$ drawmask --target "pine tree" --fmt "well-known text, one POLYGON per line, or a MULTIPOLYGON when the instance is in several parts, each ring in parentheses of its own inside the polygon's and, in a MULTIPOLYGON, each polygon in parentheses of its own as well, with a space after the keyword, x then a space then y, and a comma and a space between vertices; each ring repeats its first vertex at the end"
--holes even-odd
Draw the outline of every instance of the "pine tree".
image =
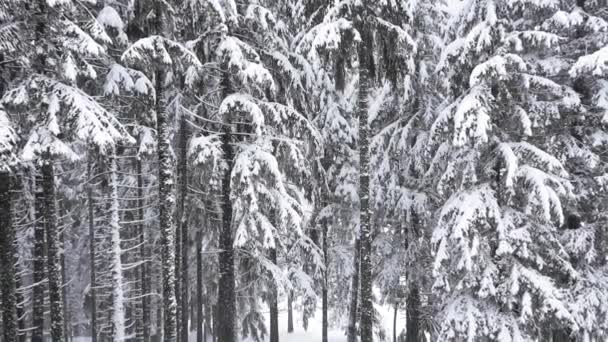
POLYGON ((562 162, 542 149, 547 147, 544 137, 564 114, 580 111, 580 101, 571 88, 559 85, 535 69, 535 58, 557 45, 560 39, 554 34, 537 29, 535 24, 551 15, 557 9, 554 1, 466 1, 452 22, 451 42, 444 50, 437 69, 444 75, 447 100, 440 108, 431 128, 427 147, 433 158, 425 176, 433 185, 443 199, 432 237, 434 247, 433 286, 444 302, 437 317, 442 322, 438 338, 443 340, 489 338, 520 340, 538 337, 549 327, 576 327, 563 286, 578 278, 560 242, 557 229, 564 221, 562 202, 570 197, 572 186, 562 162))
POLYGON ((1 229, 0 248, 0 259, 3 271, 0 277, 3 311, 3 326, 4 340, 8 342, 13 342, 17 340, 17 314, 16 281, 15 234, 15 228, 12 222, 12 217, 13 213, 12 208, 13 203, 12 196, 12 180, 14 169, 17 161, 17 157, 14 153, 17 141, 15 132, 5 112, 0 110, 0 214, 0 225, 1 229))

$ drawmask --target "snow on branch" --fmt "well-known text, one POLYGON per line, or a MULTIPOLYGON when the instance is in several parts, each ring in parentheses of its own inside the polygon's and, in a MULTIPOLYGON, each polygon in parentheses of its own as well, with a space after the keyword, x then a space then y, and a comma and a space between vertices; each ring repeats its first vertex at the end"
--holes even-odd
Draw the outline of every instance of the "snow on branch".
POLYGON ((228 36, 223 39, 217 48, 216 54, 229 68, 237 73, 240 79, 246 83, 252 84, 262 89, 275 89, 274 80, 269 70, 261 63, 259 54, 250 46, 237 38, 228 36))
MULTIPOLYGON (((134 143, 134 139, 129 134, 124 126, 117 120, 115 116, 104 108, 93 98, 79 89, 40 75, 36 75, 30 78, 23 84, 12 91, 6 93, 2 100, 5 104, 22 106, 29 105, 33 110, 37 110, 39 104, 30 102, 23 92, 27 93, 27 89, 34 90, 38 93, 35 98, 41 98, 47 108, 46 112, 40 113, 41 117, 38 125, 29 141, 44 145, 37 147, 30 144, 29 153, 33 156, 34 152, 41 152, 45 148, 44 143, 49 143, 63 133, 89 143, 93 144, 99 148, 101 153, 109 152, 114 145, 118 142, 134 143)), ((69 154, 63 143, 57 142, 57 152, 64 155, 69 154)))
POLYGON ((201 166, 210 169, 212 173, 222 173, 226 166, 223 160, 223 153, 221 147, 221 142, 218 135, 212 135, 206 136, 202 135, 191 139, 188 149, 188 158, 191 163, 196 166, 201 166))
POLYGON ((66 38, 63 42, 64 47, 69 50, 88 57, 98 57, 104 54, 106 51, 105 47, 96 42, 94 38, 87 33, 74 23, 68 20, 63 20, 61 24, 65 26, 66 38))
MULTIPOLYGON (((156 35, 140 39, 134 43, 122 54, 121 59, 125 63, 143 68, 157 68, 163 66, 172 67, 179 71, 190 73, 196 73, 202 69, 202 64, 195 54, 184 45, 170 39, 156 35)), ((188 84, 194 83, 192 79, 188 84)))
POLYGON ((470 87, 474 87, 482 83, 494 80, 501 80, 510 76, 513 71, 523 72, 527 69, 526 64, 522 58, 513 54, 506 54, 504 55, 495 56, 476 66, 471 73, 469 83, 470 87))
POLYGON ((0 108, 0 172, 7 172, 17 163, 17 158, 15 154, 15 150, 17 145, 17 136, 12 126, 8 115, 3 108, 0 108))
POLYGON ((431 127, 431 136, 436 140, 438 135, 443 131, 445 132, 452 121, 453 125, 453 135, 452 142, 454 146, 463 146, 470 142, 477 143, 483 143, 488 141, 488 132, 492 129, 490 113, 490 102, 493 98, 486 86, 480 85, 474 87, 456 103, 444 109, 440 114, 431 127))
POLYGON ((264 7, 254 4, 252 4, 247 7, 245 14, 246 19, 254 21, 260 25, 263 30, 269 30, 272 26, 276 25, 277 21, 271 11, 264 7))
POLYGON ((475 262, 474 258, 479 254, 479 245, 480 231, 493 222, 500 224, 501 216, 501 211, 496 199, 494 190, 487 183, 469 190, 458 192, 450 197, 440 211, 437 226, 433 233, 431 241, 436 247, 434 266, 435 271, 439 270, 443 262, 450 259, 453 248, 457 249, 460 258, 457 262, 457 269, 471 271, 475 262))
POLYGON ((571 77, 577 77, 582 76, 588 74, 601 77, 608 75, 608 47, 605 47, 589 55, 584 56, 580 57, 570 70, 571 77))
POLYGON ((120 95, 120 89, 123 89, 129 92, 137 93, 143 95, 150 95, 154 96, 154 87, 152 83, 145 74, 137 70, 126 68, 118 64, 114 64, 111 66, 104 85, 104 95, 120 95))
POLYGON ((324 22, 314 27, 305 34, 298 43, 295 50, 299 52, 309 51, 309 54, 314 54, 318 50, 337 50, 344 41, 344 32, 351 32, 352 41, 357 42, 361 41, 360 35, 354 28, 352 22, 340 17, 338 20, 330 22, 324 22))
POLYGON ((251 121, 255 132, 257 135, 261 135, 264 124, 264 114, 253 97, 245 94, 232 94, 224 99, 220 105, 218 112, 221 116, 230 115, 234 113, 239 113, 247 115, 251 121))

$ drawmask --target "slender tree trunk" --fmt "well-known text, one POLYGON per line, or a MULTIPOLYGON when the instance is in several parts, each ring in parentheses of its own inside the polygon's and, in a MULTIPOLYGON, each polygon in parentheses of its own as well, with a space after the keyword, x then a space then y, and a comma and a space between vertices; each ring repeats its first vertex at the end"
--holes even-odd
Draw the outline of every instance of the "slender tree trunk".
MULTIPOLYGON (((67 295, 68 289, 67 285, 66 262, 65 258, 66 234, 64 229, 61 235, 61 242, 62 246, 61 250, 62 250, 60 261, 61 261, 61 280, 62 284, 64 284, 61 288, 62 296, 64 323, 64 333, 67 341, 71 341, 70 330, 70 321, 68 301, 67 295)), ((62 216, 66 214, 66 210, 62 206, 62 216)))
POLYGON ((91 301, 91 342, 97 342, 98 329, 97 328, 97 306, 96 289, 97 285, 96 278, 95 256, 96 252, 94 213, 93 190, 93 164, 91 156, 89 154, 87 169, 87 177, 91 183, 88 185, 87 194, 89 229, 90 278, 89 294, 91 301))
POLYGON ((358 305, 359 283, 360 257, 360 240, 358 236, 355 241, 354 252, 353 270, 353 274, 351 278, 350 300, 349 315, 349 321, 347 339, 348 342, 356 342, 357 338, 357 317, 358 305))
MULTIPOLYGON (((170 124, 166 108, 166 101, 163 86, 165 71, 158 69, 155 76, 156 86, 157 138, 157 146, 159 169, 158 179, 159 187, 159 225, 161 237, 162 288, 163 296, 163 316, 164 320, 163 333, 164 342, 175 342, 177 338, 177 329, 176 314, 177 306, 175 288, 176 276, 175 271, 175 232, 172 211, 175 201, 173 193, 173 179, 170 146, 170 124)), ((162 2, 158 0, 155 3, 156 25, 156 31, 158 35, 163 35, 163 23, 162 2)))
MULTIPOLYGON (((270 342, 279 342, 278 323, 278 294, 276 282, 276 279, 271 277, 270 292, 269 308, 270 312, 270 342)), ((271 248, 269 252, 270 254, 270 261, 275 265, 277 265, 277 253, 276 248, 271 248)))
POLYGON ((328 278, 329 272, 328 268, 329 266, 328 243, 328 225, 325 219, 322 223, 322 244, 324 263, 325 268, 323 272, 323 276, 322 283, 323 281, 322 296, 322 342, 328 342, 328 285, 329 287, 328 278))
POLYGON ((2 312, 4 339, 5 342, 15 342, 17 339, 17 315, 16 286, 15 281, 16 277, 15 264, 16 264, 14 247, 15 239, 15 231, 12 222, 12 217, 11 174, 8 172, 0 172, 0 262, 2 271, 0 275, 2 298, 2 312))
POLYGON ((206 338, 203 333, 204 328, 203 325, 203 298, 202 259, 202 235, 198 230, 196 238, 196 272, 197 286, 196 290, 197 294, 196 306, 197 328, 197 342, 204 342, 203 338, 207 339, 206 338))
POLYGON ((218 321, 219 314, 219 310, 217 305, 213 305, 212 308, 212 313, 213 317, 212 322, 213 329, 212 336, 212 340, 217 342, 218 340, 219 342, 219 328, 220 324, 218 321))
POLYGON ((420 304, 421 306, 419 289, 415 283, 412 283, 406 302, 407 306, 406 311, 406 342, 418 342, 420 335, 420 304))
POLYGON ((176 306, 176 342, 181 342, 181 333, 182 311, 181 295, 182 291, 181 276, 181 248, 182 250, 181 241, 181 220, 178 211, 176 211, 175 220, 176 220, 174 236, 175 236, 175 269, 175 280, 176 280, 174 284, 175 288, 176 306))
POLYGON ((53 341, 64 341, 65 338, 63 328, 63 310, 60 256, 60 250, 57 227, 57 220, 55 190, 54 169, 51 158, 48 154, 43 158, 42 173, 45 213, 46 243, 47 241, 47 267, 48 273, 49 295, 50 312, 51 334, 53 341))
POLYGON ((34 171, 35 175, 35 213, 34 236, 33 267, 33 289, 32 300, 33 304, 32 311, 32 322, 33 326, 32 335, 32 342, 43 342, 44 316, 44 312, 45 298, 44 294, 45 286, 44 282, 46 277, 45 268, 45 228, 44 205, 44 194, 42 186, 42 178, 39 172, 34 171))
MULTIPOLYGON (((26 321, 26 316, 24 306, 24 296, 22 292, 16 291, 17 311, 19 334, 19 342, 27 342, 26 321)), ((15 284, 17 289, 21 288, 22 282, 21 277, 17 276, 15 280, 17 284, 15 284)), ((18 248, 15 245, 14 248, 18 248)))
POLYGON ((140 244, 139 251, 140 260, 143 261, 139 268, 141 295, 141 308, 142 312, 141 317, 141 336, 139 340, 145 342, 150 342, 150 298, 149 300, 150 291, 149 268, 148 263, 150 259, 147 250, 146 238, 144 220, 144 213, 143 186, 144 186, 142 170, 142 163, 139 156, 136 160, 137 184, 137 208, 138 206, 136 221, 138 222, 139 240, 140 244))
POLYGON ((117 166, 115 153, 114 150, 108 158, 109 170, 108 208, 110 231, 111 272, 112 302, 112 332, 113 340, 122 342, 126 339, 125 330, 125 318, 123 278, 121 257, 122 253, 121 245, 118 194, 117 166))
POLYGON ((393 327, 393 342, 397 342, 397 326, 398 308, 398 303, 396 303, 394 304, 394 308, 393 327))
MULTIPOLYGON (((157 96, 156 101, 158 145, 159 175, 159 219, 161 235, 161 247, 163 294, 164 321, 163 334, 165 342, 175 342, 177 338, 176 312, 177 308, 175 289, 175 231, 173 227, 172 212, 173 202, 174 204, 172 169, 169 134, 169 124, 167 114, 165 110, 166 102, 162 87, 163 72, 159 71, 156 75, 157 96)), ((156 7, 160 7, 159 3, 156 7)))
MULTIPOLYGON (((234 160, 233 143, 230 118, 225 117, 226 124, 223 125, 222 146, 224 157, 228 166, 223 176, 222 185, 222 228, 220 234, 220 242, 219 265, 220 276, 218 287, 217 322, 218 329, 216 334, 219 341, 226 342, 236 342, 236 326, 235 322, 236 310, 235 273, 233 241, 232 226, 232 205, 230 197, 231 187, 231 176, 234 160)), ((232 93, 229 77, 229 74, 226 71, 223 77, 223 99, 232 93)))
MULTIPOLYGON (((45 246, 49 247, 52 243, 45 241, 51 234, 45 235, 45 231, 48 231, 49 227, 54 228, 55 222, 47 222, 50 216, 54 214, 54 183, 51 163, 43 158, 39 163, 43 163, 36 172, 35 216, 34 269, 33 308, 33 321, 32 342, 43 342, 44 318, 44 289, 43 282, 45 278, 45 246), (52 191, 52 208, 47 208, 50 194, 46 191, 52 191)), ((47 35, 48 9, 46 0, 38 0, 35 6, 35 45, 39 48, 35 58, 34 68, 38 73, 45 74, 46 62, 48 49, 47 35)), ((56 271, 54 264, 52 270, 48 268, 49 277, 48 282, 50 287, 51 279, 58 281, 58 273, 51 276, 49 272, 56 271)), ((51 329, 56 332, 57 322, 51 317, 52 325, 51 329)), ((56 292, 51 301, 51 307, 53 304, 53 299, 57 301, 56 292)), ((52 308, 51 316, 56 312, 58 308, 52 308)), ((53 239, 54 244, 56 248, 56 239, 53 239)), ((48 259, 51 265, 52 260, 48 259)))
POLYGON ((361 341, 366 342, 373 342, 373 321, 374 315, 372 285, 372 262, 371 209, 369 205, 370 190, 369 185, 369 145, 368 136, 369 132, 368 113, 368 96, 373 68, 373 62, 370 48, 367 44, 372 44, 373 39, 368 29, 364 27, 360 31, 364 38, 359 45, 359 84, 358 105, 359 127, 359 164, 360 176, 359 180, 360 192, 360 242, 361 246, 360 253, 360 284, 361 290, 360 325, 361 341))
POLYGON ((292 290, 291 289, 288 295, 288 323, 287 321, 288 327, 288 333, 293 333, 294 329, 293 320, 293 297, 294 295, 292 290))
POLYGON ((179 213, 181 240, 181 265, 180 269, 181 273, 181 317, 181 341, 188 342, 188 325, 189 321, 188 312, 189 300, 188 296, 189 292, 188 253, 188 236, 186 208, 187 195, 188 191, 187 148, 189 132, 185 116, 182 116, 180 126, 180 163, 180 196, 179 213))

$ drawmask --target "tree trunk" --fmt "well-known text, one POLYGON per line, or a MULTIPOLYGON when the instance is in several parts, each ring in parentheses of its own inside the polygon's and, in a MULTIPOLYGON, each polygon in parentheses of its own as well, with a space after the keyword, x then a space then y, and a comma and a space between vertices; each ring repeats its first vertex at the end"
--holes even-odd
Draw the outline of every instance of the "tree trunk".
POLYGON ((420 307, 421 303, 419 290, 416 284, 412 284, 407 298, 406 305, 406 342, 417 342, 419 338, 420 334, 420 307))
POLYGON ((212 321, 213 331, 212 333, 213 341, 219 342, 219 327, 220 323, 218 321, 219 314, 219 310, 217 305, 213 305, 212 307, 213 323, 212 321))
POLYGON ((576 340, 577 339, 571 337, 567 330, 562 329, 560 330, 554 330, 552 334, 552 342, 575 342, 576 340))
POLYGON ((97 325, 97 316, 96 289, 97 285, 96 278, 96 274, 95 257, 96 251, 94 215, 93 190, 93 165, 91 156, 89 154, 87 169, 87 177, 90 183, 87 190, 88 215, 89 223, 89 233, 90 275, 89 296, 91 300, 91 342, 97 342, 97 336, 98 332, 97 325))
POLYGON ((369 205, 370 190, 369 185, 369 145, 368 136, 369 132, 368 113, 368 96, 373 68, 371 50, 368 44, 372 44, 373 40, 368 29, 364 27, 360 30, 363 37, 362 41, 359 45, 359 90, 358 99, 359 133, 359 166, 360 176, 359 180, 360 192, 360 264, 361 310, 360 332, 362 342, 373 342, 373 319, 374 315, 372 285, 372 262, 371 209, 369 205))
MULTIPOLYGON (((27 317, 26 316, 24 305, 24 296, 22 292, 18 291, 16 293, 17 308, 17 312, 19 333, 19 342, 27 342, 26 321, 27 317)), ((15 280, 16 282, 16 288, 18 289, 21 287, 22 281, 20 276, 17 276, 15 280)), ((16 246, 13 247, 16 248, 16 246)))
POLYGON ((180 317, 181 321, 181 341, 188 342, 188 325, 189 321, 188 313, 189 299, 188 301, 189 288, 188 279, 189 281, 188 264, 188 235, 187 224, 186 205, 188 189, 187 150, 188 139, 189 133, 185 116, 182 115, 181 119, 180 136, 180 171, 180 190, 179 213, 181 240, 181 265, 180 269, 181 273, 181 313, 180 317))
POLYGON ((149 270, 150 254, 149 256, 145 230, 144 217, 144 209, 145 201, 143 200, 144 192, 143 188, 144 186, 142 164, 140 157, 137 157, 136 161, 137 183, 137 208, 138 206, 136 221, 138 222, 139 238, 140 245, 139 250, 139 256, 142 263, 139 268, 141 296, 141 327, 140 331, 141 336, 138 340, 145 342, 150 342, 150 327, 151 323, 150 314, 150 287, 149 270))
POLYGON ((360 255, 360 241, 358 236, 355 241, 354 252, 353 270, 353 274, 351 278, 351 288, 349 314, 348 336, 347 339, 348 342, 356 342, 357 336, 357 317, 358 305, 359 283, 360 255))
MULTIPOLYGON (((276 282, 277 280, 271 277, 270 282, 270 298, 269 302, 270 318, 270 342, 279 342, 278 321, 278 292, 276 282)), ((269 252, 270 254, 270 261, 275 265, 277 265, 277 253, 276 248, 271 248, 269 252)))
MULTIPOLYGON (((220 274, 218 286, 217 325, 218 326, 217 337, 221 342, 236 342, 236 323, 235 325, 236 311, 235 274, 232 226, 232 205, 230 197, 231 187, 231 175, 234 162, 234 158, 233 143, 230 118, 226 116, 225 123, 222 128, 223 132, 222 137, 222 146, 224 157, 228 166, 223 176, 222 185, 222 228, 220 234, 219 268, 220 274)), ((222 82, 223 88, 223 99, 232 93, 229 77, 229 73, 225 72, 222 82)))
POLYGON ((398 308, 398 303, 396 303, 394 304, 394 308, 393 327, 393 342, 397 342, 397 326, 398 308))
POLYGON ((15 266, 16 262, 15 257, 15 231, 12 222, 12 212, 11 208, 12 204, 11 187, 11 174, 8 172, 0 172, 0 262, 2 271, 0 276, 2 297, 2 312, 4 339, 5 342, 15 342, 17 339, 17 315, 16 286, 15 281, 16 277, 15 266))
MULTIPOLYGON (((68 283, 66 271, 65 253, 66 237, 65 229, 62 230, 61 237, 62 251, 60 260, 61 264, 61 281, 64 285, 61 287, 63 308, 64 324, 63 328, 66 339, 66 341, 71 341, 70 330, 70 319, 68 302, 67 293, 68 289, 67 284, 68 283)), ((67 214, 65 208, 62 207, 61 216, 67 214)))
POLYGON ((32 335, 32 342, 43 342, 44 316, 44 311, 45 299, 44 294, 45 286, 44 281, 46 277, 45 268, 45 228, 44 203, 44 194, 42 186, 42 178, 40 172, 34 171, 35 175, 35 211, 34 238, 33 265, 33 284, 32 305, 32 322, 33 326, 32 335))
POLYGON ((174 234, 175 238, 175 250, 174 254, 175 266, 175 282, 174 284, 175 288, 176 310, 176 342, 181 342, 181 330, 182 314, 181 295, 182 291, 181 286, 181 248, 182 250, 181 241, 181 220, 178 211, 176 211, 175 220, 176 221, 174 234))
MULTIPOLYGON (((156 88, 157 138, 157 148, 159 168, 158 172, 159 194, 159 225, 161 236, 162 290, 163 294, 163 317, 164 321, 163 332, 163 338, 165 342, 175 342, 177 338, 177 324, 176 320, 177 310, 175 287, 176 278, 175 271, 175 232, 172 211, 175 201, 173 193, 173 182, 170 139, 170 124, 166 108, 166 100, 163 88, 163 83, 165 74, 163 70, 158 69, 155 76, 156 88)), ((156 24, 157 34, 163 35, 163 23, 162 2, 158 0, 155 3, 156 24)))
POLYGON ((117 166, 115 153, 113 150, 107 161, 109 165, 108 196, 107 211, 108 209, 110 232, 111 271, 112 303, 112 335, 114 340, 118 341, 122 341, 126 338, 125 331, 125 312, 124 303, 125 299, 124 294, 121 255, 122 255, 120 231, 120 225, 118 195, 118 191, 117 166))
POLYGON ((51 337, 53 341, 64 341, 63 320, 63 310, 60 257, 60 249, 58 236, 56 206, 55 190, 54 169, 50 155, 47 153, 42 162, 42 174, 45 212, 46 243, 47 241, 47 262, 49 294, 51 333, 51 337))
POLYGON ((322 294, 322 342, 328 342, 328 285, 329 287, 328 278, 329 272, 328 268, 329 266, 328 243, 328 225, 325 219, 322 223, 322 245, 324 262, 325 268, 323 272, 323 276, 322 283, 323 281, 322 294))
MULTIPOLYGON (((176 280, 175 273, 175 231, 173 227, 172 212, 172 207, 174 202, 173 191, 172 167, 171 158, 169 134, 169 124, 167 114, 165 110, 166 102, 162 87, 163 72, 157 71, 156 76, 157 97, 156 100, 158 147, 159 173, 159 220, 161 235, 162 281, 163 295, 164 321, 163 334, 165 342, 175 342, 177 338, 176 312, 177 306, 176 300, 175 285, 176 280)), ((159 3, 156 7, 160 7, 159 3)))
POLYGON ((288 295, 288 323, 287 321, 288 327, 288 333, 293 333, 294 329, 293 320, 293 297, 294 295, 292 290, 291 290, 288 295))
POLYGON ((197 342, 203 342, 204 337, 206 341, 206 337, 203 333, 204 328, 203 325, 203 300, 202 263, 202 235, 199 230, 196 237, 196 261, 197 297, 196 303, 197 331, 197 342))

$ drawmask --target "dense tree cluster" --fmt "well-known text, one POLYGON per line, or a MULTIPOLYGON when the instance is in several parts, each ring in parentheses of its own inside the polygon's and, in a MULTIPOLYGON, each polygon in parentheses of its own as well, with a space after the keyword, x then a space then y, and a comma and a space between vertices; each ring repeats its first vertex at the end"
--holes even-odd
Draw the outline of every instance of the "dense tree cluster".
POLYGON ((192 333, 198 341, 236 342, 242 339, 279 341, 279 303, 287 303, 290 333, 295 311, 301 313, 305 329, 319 306, 323 329, 317 339, 327 342, 329 328, 343 329, 349 341, 602 341, 608 331, 608 2, 597 0, 0 0, 0 289, 2 341, 67 341, 89 335, 92 341, 188 341, 192 333), (385 332, 375 304, 385 304, 406 315, 406 325, 385 332))

